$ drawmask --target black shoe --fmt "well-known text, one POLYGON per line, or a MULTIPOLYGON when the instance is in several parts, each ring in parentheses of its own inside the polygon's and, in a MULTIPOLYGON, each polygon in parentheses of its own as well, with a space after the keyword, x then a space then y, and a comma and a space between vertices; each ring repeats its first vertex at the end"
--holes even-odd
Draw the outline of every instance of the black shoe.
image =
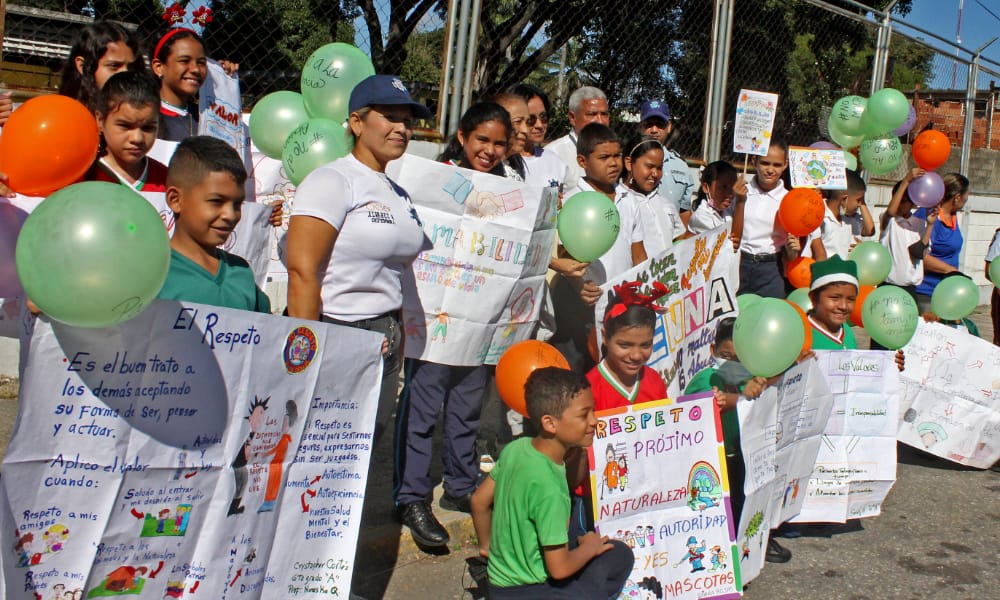
POLYGON ((439 500, 439 505, 442 509, 459 512, 467 513, 471 514, 471 493, 460 496, 453 496, 446 491, 439 500))
POLYGON ((773 563, 785 563, 789 562, 792 556, 791 551, 785 548, 772 538, 769 538, 766 551, 765 558, 766 562, 773 563))
POLYGON ((415 541, 423 546, 432 547, 441 547, 446 545, 450 538, 448 533, 436 518, 429 505, 423 502, 415 502, 403 506, 400 510, 400 522, 408 527, 415 541))

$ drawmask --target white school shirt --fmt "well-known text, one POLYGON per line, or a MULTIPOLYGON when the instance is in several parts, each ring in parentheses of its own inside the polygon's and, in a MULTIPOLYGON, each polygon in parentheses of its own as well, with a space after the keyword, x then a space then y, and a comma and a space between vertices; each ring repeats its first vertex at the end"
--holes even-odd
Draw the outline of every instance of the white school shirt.
POLYGON ((828 256, 831 257, 835 254, 839 255, 842 259, 847 260, 851 245, 854 240, 854 235, 851 224, 842 222, 838 219, 828 205, 825 209, 824 219, 821 225, 821 239, 828 256))
POLYGON ((910 246, 920 241, 926 230, 926 220, 912 214, 908 217, 897 216, 890 219, 881 234, 880 241, 889 251, 892 261, 891 269, 885 282, 900 286, 915 286, 922 283, 924 274, 922 259, 914 261, 911 257, 909 251, 910 246))
POLYGON ((775 188, 767 192, 762 191, 757 185, 756 177, 752 177, 747 183, 748 192, 744 207, 744 222, 742 236, 740 244, 740 251, 755 254, 765 254, 776 253, 784 247, 787 237, 787 233, 777 220, 777 214, 781 201, 788 192, 780 180, 775 188))
POLYGON ((322 314, 346 322, 371 318, 400 308, 402 304, 401 274, 410 267, 420 251, 431 247, 408 194, 383 173, 376 172, 349 155, 317 169, 308 175, 297 188, 292 216, 309 216, 321 219, 334 227, 338 233, 332 254, 322 281, 322 314))
POLYGON ((544 148, 545 150, 553 153, 560 158, 567 167, 567 171, 564 183, 564 189, 569 190, 575 188, 580 180, 581 181, 585 174, 584 170, 579 165, 577 159, 577 137, 575 133, 572 132, 547 144, 544 148))
POLYGON ((686 229, 674 204, 665 198, 656 189, 647 195, 636 191, 624 184, 619 184, 618 190, 628 194, 632 202, 637 206, 638 219, 642 226, 644 247, 649 257, 658 256, 673 245, 673 240, 685 233, 686 229))
POLYGON ((691 210, 693 196, 697 188, 697 184, 686 161, 680 154, 673 150, 665 149, 663 168, 663 176, 659 186, 659 194, 674 204, 678 211, 691 210))
MULTIPOLYGON (((601 285, 633 267, 631 249, 631 244, 644 241, 643 229, 639 214, 638 208, 623 185, 619 184, 616 188, 615 205, 618 210, 620 219, 620 228, 619 233, 612 247, 601 257, 591 262, 583 278, 601 285)), ((597 191, 584 180, 580 179, 576 188, 570 189, 566 192, 566 198, 570 199, 575 194, 584 191, 597 191)))
POLYGON ((689 221, 688 227, 691 233, 698 234, 710 231, 731 221, 731 216, 727 215, 722 215, 709 205, 708 199, 706 197, 693 212, 689 221))
POLYGON ((545 187, 557 187, 561 193, 564 189, 568 168, 562 160, 553 152, 547 149, 536 148, 534 157, 522 157, 525 168, 525 183, 536 186, 545 187))

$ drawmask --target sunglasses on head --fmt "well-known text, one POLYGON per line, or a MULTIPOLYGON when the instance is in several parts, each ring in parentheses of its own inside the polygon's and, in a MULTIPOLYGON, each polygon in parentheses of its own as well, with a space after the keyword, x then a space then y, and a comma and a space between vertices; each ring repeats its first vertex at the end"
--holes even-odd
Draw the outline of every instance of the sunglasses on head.
POLYGON ((548 123, 548 114, 544 112, 537 115, 532 114, 528 116, 527 121, 528 126, 534 126, 538 122, 544 125, 548 123))

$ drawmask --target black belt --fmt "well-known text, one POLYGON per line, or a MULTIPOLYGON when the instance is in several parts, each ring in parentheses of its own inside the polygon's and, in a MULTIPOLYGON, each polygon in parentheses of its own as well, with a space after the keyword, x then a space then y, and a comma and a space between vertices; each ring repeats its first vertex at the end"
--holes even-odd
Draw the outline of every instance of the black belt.
POLYGON ((376 322, 386 318, 391 318, 398 322, 400 319, 400 310, 393 310, 374 317, 355 321, 345 321, 337 319, 324 315, 321 317, 321 321, 340 325, 358 328, 366 330, 370 330, 376 322))
POLYGON ((779 253, 764 253, 754 254, 746 252, 741 252, 741 260, 745 260, 754 263, 758 263, 777 262, 779 258, 779 253))

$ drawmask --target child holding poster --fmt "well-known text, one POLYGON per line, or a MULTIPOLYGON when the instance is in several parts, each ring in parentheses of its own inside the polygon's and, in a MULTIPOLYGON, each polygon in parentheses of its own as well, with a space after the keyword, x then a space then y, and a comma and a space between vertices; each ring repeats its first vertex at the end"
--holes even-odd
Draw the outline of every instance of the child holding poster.
POLYGON ((255 284, 253 272, 246 260, 217 248, 226 242, 241 217, 241 208, 244 198, 244 185, 247 175, 239 155, 223 141, 207 136, 193 136, 181 142, 171 160, 167 175, 166 201, 174 214, 175 230, 171 242, 171 257, 168 275, 158 297, 266 313, 270 313, 270 300, 255 284))
POLYGON ((570 371, 552 367, 535 370, 529 377, 525 387, 528 414, 539 430, 538 437, 517 439, 504 449, 495 467, 472 497, 473 518, 481 555, 488 558, 489 596, 495 600, 514 599, 521 600, 565 597, 605 599, 618 596, 632 568, 634 558, 631 550, 622 542, 591 532, 581 537, 577 546, 570 550, 566 523, 570 516, 570 505, 566 482, 565 459, 568 449, 591 446, 597 425, 593 398, 586 378, 570 371))

